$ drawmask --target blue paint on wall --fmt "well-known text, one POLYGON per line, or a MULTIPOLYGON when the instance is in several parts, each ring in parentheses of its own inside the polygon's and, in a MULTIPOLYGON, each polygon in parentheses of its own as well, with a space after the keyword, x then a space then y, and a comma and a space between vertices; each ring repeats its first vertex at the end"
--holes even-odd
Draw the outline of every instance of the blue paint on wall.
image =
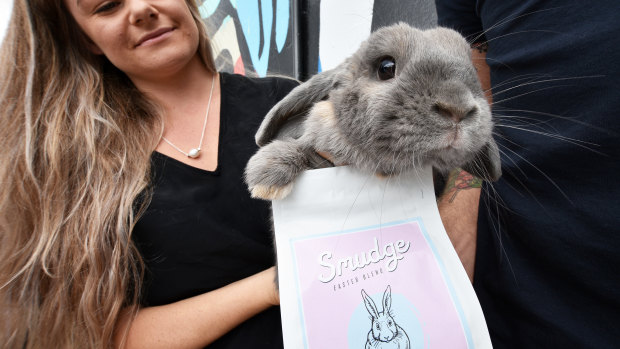
POLYGON ((278 52, 282 52, 287 36, 289 30, 290 8, 289 0, 277 0, 276 17, 276 22, 275 33, 276 45, 278 52))
POLYGON ((261 26, 265 33, 271 33, 272 19, 272 14, 271 1, 261 1, 262 23, 260 22, 259 4, 257 0, 239 0, 237 10, 239 19, 248 47, 252 64, 256 72, 260 76, 266 76, 269 57, 269 50, 268 45, 270 38, 263 38, 264 44, 267 48, 261 47, 261 26))
MULTIPOLYGON (((259 76, 265 76, 267 72, 272 38, 271 35, 274 22, 273 13, 273 2, 269 0, 239 0, 237 4, 237 13, 249 50, 252 65, 259 76)), ((281 52, 285 43, 289 29, 290 15, 290 9, 289 0, 278 0, 276 4, 275 35, 275 42, 278 52, 281 52)))
POLYGON ((219 4, 220 4, 220 0, 205 0, 199 8, 201 17, 203 18, 207 18, 213 14, 216 10, 219 4))

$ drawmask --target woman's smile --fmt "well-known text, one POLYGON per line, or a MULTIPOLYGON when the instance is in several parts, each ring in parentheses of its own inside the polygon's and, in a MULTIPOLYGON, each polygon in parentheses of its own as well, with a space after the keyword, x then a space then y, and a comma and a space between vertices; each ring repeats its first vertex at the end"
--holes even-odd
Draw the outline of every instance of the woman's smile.
POLYGON ((168 27, 164 27, 156 30, 147 34, 140 38, 135 46, 136 47, 152 45, 164 40, 171 36, 175 28, 168 27))

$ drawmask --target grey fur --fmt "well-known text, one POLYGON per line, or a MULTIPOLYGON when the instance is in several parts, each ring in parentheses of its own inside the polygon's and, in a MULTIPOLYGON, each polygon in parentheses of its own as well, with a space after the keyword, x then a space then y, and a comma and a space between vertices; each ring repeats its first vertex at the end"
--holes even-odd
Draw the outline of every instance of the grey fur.
POLYGON ((246 181, 253 196, 265 199, 279 199, 288 194, 297 175, 308 169, 333 165, 317 155, 317 151, 329 154, 335 164, 347 164, 368 172, 384 175, 392 175, 430 164, 440 171, 448 171, 456 167, 462 167, 479 177, 491 181, 497 180, 501 174, 498 148, 492 137, 493 124, 490 111, 471 61, 469 45, 461 35, 451 29, 435 28, 423 31, 402 23, 376 30, 361 46, 358 51, 334 69, 318 74, 296 88, 270 110, 256 134, 256 142, 261 148, 250 160, 246 168, 246 181), (379 60, 387 56, 394 57, 396 64, 395 78, 380 81, 377 72, 379 60), (457 143, 453 142, 456 129, 460 129, 457 143))

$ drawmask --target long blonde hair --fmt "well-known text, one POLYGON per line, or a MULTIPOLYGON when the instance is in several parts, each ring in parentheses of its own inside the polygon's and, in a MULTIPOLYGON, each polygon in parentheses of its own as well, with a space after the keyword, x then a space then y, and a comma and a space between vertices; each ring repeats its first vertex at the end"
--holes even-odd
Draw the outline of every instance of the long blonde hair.
MULTIPOLYGON (((86 38, 60 0, 17 0, 0 54, 0 344, 17 348, 112 347, 115 328, 123 309, 137 309, 143 269, 142 262, 131 239, 131 229, 148 202, 150 155, 159 141, 163 127, 160 109, 139 92, 128 78, 103 57, 94 55, 85 48, 86 38)), ((199 53, 208 70, 216 72, 205 29, 194 0, 186 0, 200 31, 199 53)))

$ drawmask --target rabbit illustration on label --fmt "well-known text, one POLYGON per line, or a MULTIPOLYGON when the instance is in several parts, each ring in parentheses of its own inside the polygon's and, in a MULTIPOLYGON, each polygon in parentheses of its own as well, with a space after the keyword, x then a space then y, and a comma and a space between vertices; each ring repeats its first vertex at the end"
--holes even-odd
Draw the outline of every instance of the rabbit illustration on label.
POLYGON ((372 327, 368 334, 365 349, 410 349, 410 340, 403 328, 397 325, 391 313, 391 289, 389 284, 384 292, 382 301, 383 311, 379 312, 378 308, 374 302, 363 289, 361 291, 365 306, 371 316, 372 323, 372 327))
POLYGON ((256 135, 256 142, 261 148, 250 160, 245 171, 245 180, 253 197, 270 200, 284 198, 289 194, 298 175, 308 169, 328 167, 332 164, 318 154, 328 154, 334 165, 347 164, 365 172, 385 176, 396 175, 429 165, 444 173, 460 166, 480 179, 496 181, 501 175, 499 150, 492 136, 493 126, 491 111, 478 80, 467 41, 456 31, 440 27, 427 30, 420 30, 401 23, 376 30, 360 47, 358 51, 334 69, 320 73, 294 89, 268 112, 256 135))

